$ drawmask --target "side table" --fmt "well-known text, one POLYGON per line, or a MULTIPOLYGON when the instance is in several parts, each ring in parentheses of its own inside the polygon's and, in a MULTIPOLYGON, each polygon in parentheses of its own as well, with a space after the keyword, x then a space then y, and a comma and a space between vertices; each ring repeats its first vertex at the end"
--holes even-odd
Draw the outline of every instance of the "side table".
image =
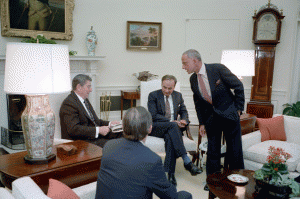
POLYGON ((131 102, 131 107, 133 107, 133 100, 141 99, 140 98, 140 93, 138 91, 134 90, 121 90, 121 120, 123 116, 123 102, 124 98, 126 100, 130 100, 131 102))
POLYGON ((72 155, 65 155, 61 153, 57 153, 57 147, 60 145, 55 145, 53 148, 53 153, 56 154, 56 159, 46 164, 37 165, 33 164, 28 164, 24 162, 24 157, 27 153, 27 151, 4 155, 0 156, 0 179, 5 186, 10 189, 12 188, 12 182, 16 179, 24 176, 28 176, 32 178, 39 187, 46 193, 48 189, 49 179, 50 178, 56 179, 64 183, 71 188, 75 188, 95 181, 97 180, 97 175, 100 169, 100 166, 102 154, 102 148, 93 144, 80 140, 63 144, 66 145, 74 145, 77 149, 77 153, 72 155))
POLYGON ((255 131, 255 127, 256 119, 257 117, 255 115, 246 113, 243 113, 240 117, 241 130, 242 134, 243 135, 247 134, 251 132, 255 131))

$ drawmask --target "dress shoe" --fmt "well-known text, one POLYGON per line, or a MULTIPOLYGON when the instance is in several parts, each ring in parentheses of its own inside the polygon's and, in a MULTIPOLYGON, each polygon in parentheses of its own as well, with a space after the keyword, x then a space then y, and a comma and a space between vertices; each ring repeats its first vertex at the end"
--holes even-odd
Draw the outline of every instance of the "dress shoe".
POLYGON ((297 183, 300 183, 300 175, 294 179, 297 183))
POLYGON ((209 188, 207 184, 205 184, 204 189, 205 191, 209 191, 209 188))
POLYGON ((177 186, 177 182, 175 176, 175 174, 174 173, 170 173, 169 175, 168 173, 168 181, 171 183, 175 186, 177 186))
POLYGON ((184 164, 185 169, 189 171, 190 172, 192 176, 194 176, 203 172, 203 170, 197 167, 191 162, 188 164, 184 164))

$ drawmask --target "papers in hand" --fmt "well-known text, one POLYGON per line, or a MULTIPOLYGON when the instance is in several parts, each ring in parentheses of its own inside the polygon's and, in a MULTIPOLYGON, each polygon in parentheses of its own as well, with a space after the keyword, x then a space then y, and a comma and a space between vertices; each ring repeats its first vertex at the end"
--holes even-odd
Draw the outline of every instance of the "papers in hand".
POLYGON ((118 133, 123 131, 122 124, 122 123, 119 124, 111 125, 110 130, 111 128, 112 133, 118 133))

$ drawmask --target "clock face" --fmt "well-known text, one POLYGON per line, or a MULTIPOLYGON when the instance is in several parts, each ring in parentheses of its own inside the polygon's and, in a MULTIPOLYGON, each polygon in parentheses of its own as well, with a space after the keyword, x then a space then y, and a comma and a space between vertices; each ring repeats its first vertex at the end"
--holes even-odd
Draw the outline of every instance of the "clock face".
POLYGON ((257 24, 257 34, 256 36, 257 40, 276 40, 277 32, 277 27, 278 23, 275 16, 274 15, 270 13, 266 13, 261 16, 257 24))

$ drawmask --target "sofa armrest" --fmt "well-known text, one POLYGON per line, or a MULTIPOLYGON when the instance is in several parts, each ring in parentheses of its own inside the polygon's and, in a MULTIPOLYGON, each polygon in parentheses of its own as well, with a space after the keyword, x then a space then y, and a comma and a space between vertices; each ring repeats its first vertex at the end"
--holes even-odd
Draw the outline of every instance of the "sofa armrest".
POLYGON ((75 188, 71 189, 81 198, 79 199, 88 199, 95 198, 96 194, 96 191, 97 181, 91 183, 75 188))
POLYGON ((0 199, 14 199, 14 198, 11 192, 8 190, 2 187, 0 187, 0 199))
POLYGON ((51 198, 47 197, 37 184, 30 178, 30 177, 27 176, 19 178, 12 182, 12 193, 15 198, 22 199, 31 199, 35 198, 44 199, 49 199, 51 198))
POLYGON ((246 134, 242 136, 242 145, 243 151, 245 151, 250 147, 261 142, 261 132, 258 130, 259 131, 255 131, 251 133, 246 134))

